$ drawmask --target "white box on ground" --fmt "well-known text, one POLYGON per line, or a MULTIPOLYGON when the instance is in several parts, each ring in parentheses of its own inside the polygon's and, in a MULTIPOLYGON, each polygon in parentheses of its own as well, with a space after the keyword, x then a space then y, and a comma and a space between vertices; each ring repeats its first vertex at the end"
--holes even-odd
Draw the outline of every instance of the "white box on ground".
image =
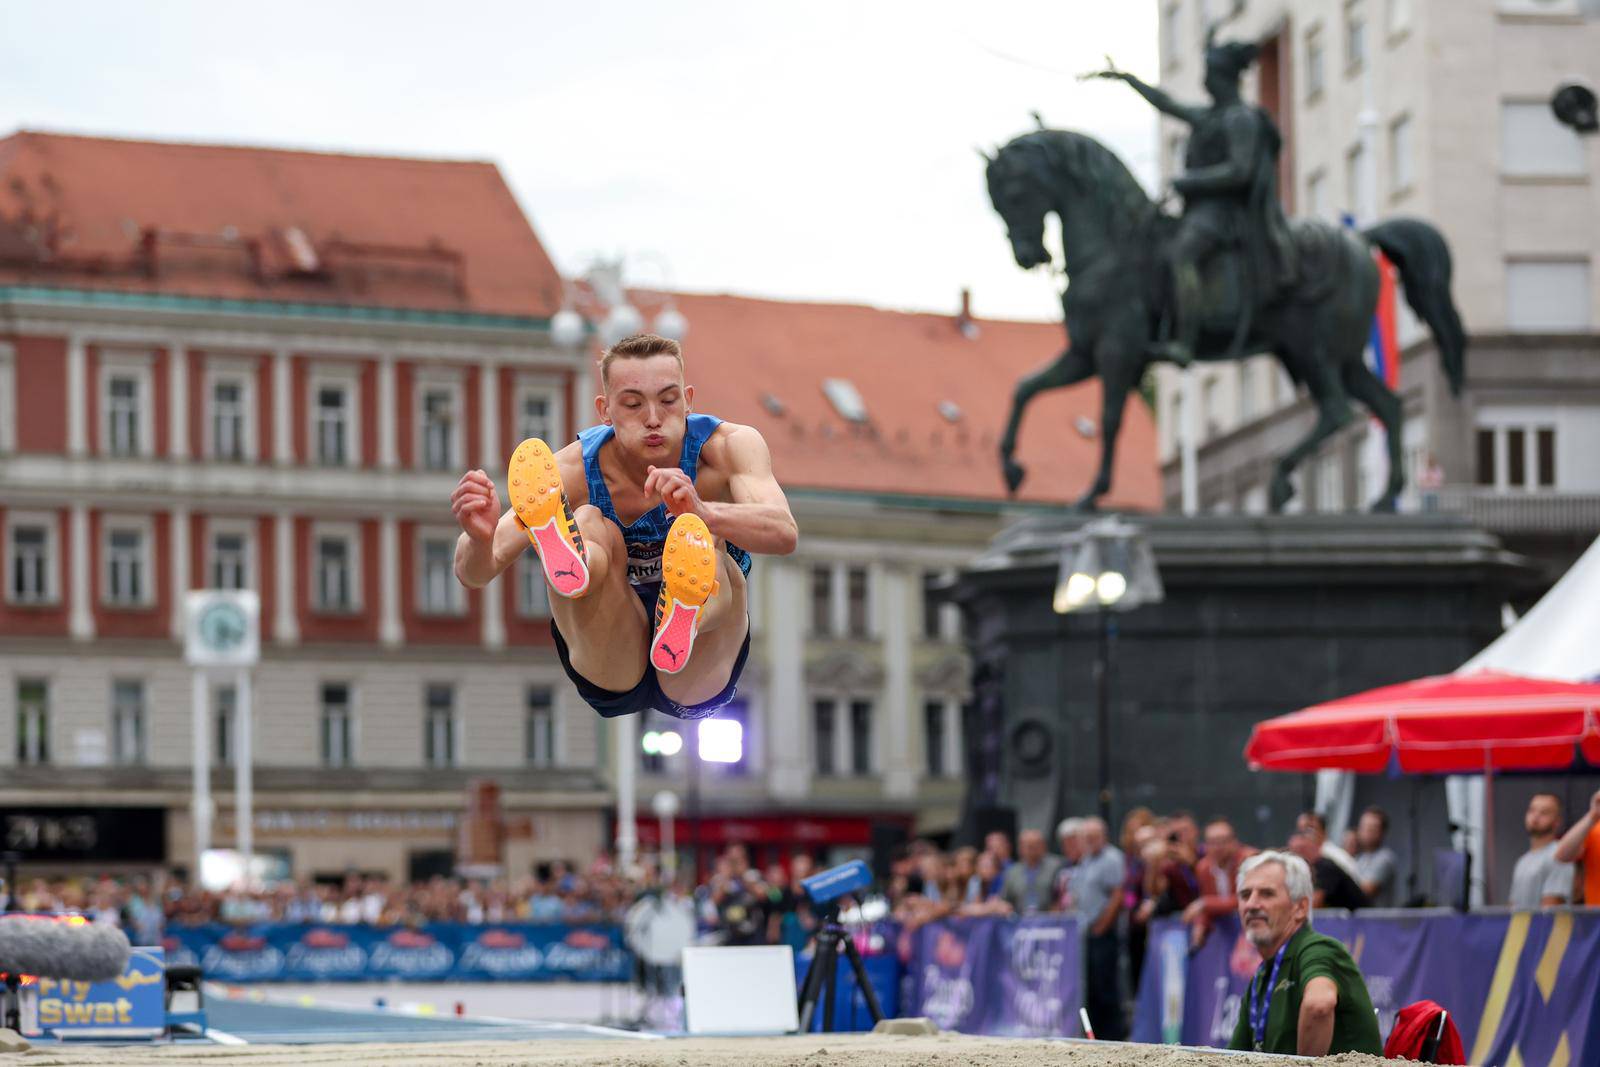
POLYGON ((796 1032, 799 1027, 796 980, 792 950, 788 945, 735 947, 690 947, 683 952, 683 974, 687 1031, 692 1034, 765 1035, 796 1032))

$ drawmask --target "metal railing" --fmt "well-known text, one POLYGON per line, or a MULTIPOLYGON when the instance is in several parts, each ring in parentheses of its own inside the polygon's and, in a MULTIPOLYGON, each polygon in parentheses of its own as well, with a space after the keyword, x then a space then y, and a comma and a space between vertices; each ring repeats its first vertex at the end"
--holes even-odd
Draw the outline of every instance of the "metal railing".
POLYGON ((1600 532, 1600 493, 1567 493, 1545 490, 1514 491, 1465 486, 1445 486, 1437 489, 1416 489, 1411 491, 1414 509, 1421 512, 1434 511, 1462 515, 1480 527, 1496 533, 1553 532, 1600 532))

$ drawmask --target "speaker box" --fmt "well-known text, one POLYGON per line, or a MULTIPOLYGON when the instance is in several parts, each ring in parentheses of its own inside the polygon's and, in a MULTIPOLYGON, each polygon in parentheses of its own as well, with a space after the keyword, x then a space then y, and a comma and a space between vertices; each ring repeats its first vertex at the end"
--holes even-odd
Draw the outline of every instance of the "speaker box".
POLYGON ((980 806, 974 809, 974 826, 975 838, 971 844, 981 849, 988 834, 995 832, 1003 833, 1011 843, 1015 855, 1017 828, 1017 813, 1015 808, 1008 806, 980 806))
POLYGON ((908 844, 910 835, 904 824, 896 822, 875 822, 870 827, 870 845, 872 852, 872 869, 875 880, 882 884, 886 884, 890 876, 891 865, 897 853, 908 844))

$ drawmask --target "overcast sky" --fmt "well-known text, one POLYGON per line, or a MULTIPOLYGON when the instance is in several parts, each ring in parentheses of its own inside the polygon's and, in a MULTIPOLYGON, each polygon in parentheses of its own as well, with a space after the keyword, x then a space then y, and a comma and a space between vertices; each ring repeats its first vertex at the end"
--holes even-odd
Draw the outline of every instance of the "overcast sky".
POLYGON ((1036 0, 1032 2, 576 3, 371 3, 283 0, 272 3, 56 1, 7 5, 0 45, 0 127, 492 160, 499 164, 561 270, 578 275, 596 256, 624 254, 634 284, 951 311, 963 286, 972 287, 976 313, 989 317, 1058 318, 1055 280, 1017 269, 986 195, 976 145, 993 146, 1031 128, 1035 108, 1050 124, 1087 130, 1114 147, 1148 186, 1155 172, 1155 124, 1149 108, 1121 84, 1074 81, 1110 53, 1119 65, 1154 79, 1158 33, 1154 0, 1036 0))

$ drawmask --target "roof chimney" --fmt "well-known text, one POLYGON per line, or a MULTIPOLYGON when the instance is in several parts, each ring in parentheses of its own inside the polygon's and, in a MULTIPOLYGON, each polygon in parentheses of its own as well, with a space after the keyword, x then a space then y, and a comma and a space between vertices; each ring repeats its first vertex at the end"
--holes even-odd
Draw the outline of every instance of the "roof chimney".
POLYGON ((956 318, 956 324, 959 331, 969 340, 974 339, 978 336, 979 329, 971 311, 971 289, 964 286, 960 291, 960 309, 956 318))

